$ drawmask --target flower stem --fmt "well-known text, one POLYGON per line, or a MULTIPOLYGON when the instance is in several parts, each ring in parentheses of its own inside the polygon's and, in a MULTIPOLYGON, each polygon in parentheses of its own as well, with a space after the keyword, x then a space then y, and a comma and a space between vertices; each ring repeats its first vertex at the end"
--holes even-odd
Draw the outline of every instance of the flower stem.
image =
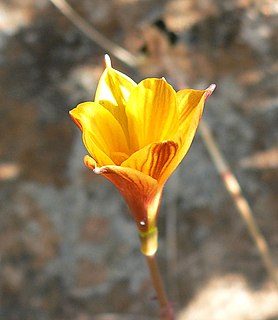
POLYGON ((148 265, 153 286, 156 292, 156 296, 160 306, 161 315, 161 319, 166 320, 173 320, 174 318, 173 310, 171 305, 168 300, 164 287, 159 270, 156 259, 155 254, 151 255, 145 255, 146 260, 148 265))

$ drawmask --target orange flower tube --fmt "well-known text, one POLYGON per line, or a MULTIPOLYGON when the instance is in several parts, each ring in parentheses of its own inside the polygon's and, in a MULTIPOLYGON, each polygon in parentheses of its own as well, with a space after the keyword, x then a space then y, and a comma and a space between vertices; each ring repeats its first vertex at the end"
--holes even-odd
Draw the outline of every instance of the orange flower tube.
POLYGON ((106 68, 101 77, 97 88, 94 102, 84 102, 69 112, 71 117, 81 130, 84 144, 89 154, 84 157, 85 164, 97 174, 101 174, 112 182, 116 186, 123 196, 137 225, 141 242, 141 251, 149 257, 157 251, 157 217, 163 188, 167 180, 182 160, 188 151, 196 132, 203 110, 206 99, 213 91, 216 85, 211 85, 207 90, 197 90, 187 89, 176 92, 173 88, 165 79, 149 78, 143 80, 138 84, 124 74, 112 68, 110 58, 106 55, 106 68))

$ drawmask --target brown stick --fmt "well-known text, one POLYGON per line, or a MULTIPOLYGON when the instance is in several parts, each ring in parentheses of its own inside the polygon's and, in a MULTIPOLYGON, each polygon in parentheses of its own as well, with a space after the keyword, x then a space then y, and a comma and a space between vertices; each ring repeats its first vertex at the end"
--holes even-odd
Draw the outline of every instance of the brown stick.
POLYGON ((80 30, 89 38, 103 48, 108 52, 109 52, 121 61, 130 66, 136 68, 138 61, 137 57, 133 56, 130 52, 118 45, 108 39, 95 29, 76 12, 65 0, 50 0, 59 10, 61 12, 80 30))
POLYGON ((259 228, 257 225, 250 206, 247 201, 244 197, 240 186, 235 176, 234 176, 225 160, 221 154, 214 140, 211 132, 209 128, 204 121, 201 121, 199 128, 202 138, 206 145, 209 153, 221 177, 237 208, 240 215, 245 222, 252 238, 259 252, 264 265, 269 274, 278 290, 278 280, 277 276, 276 269, 272 261, 270 251, 266 241, 259 228))

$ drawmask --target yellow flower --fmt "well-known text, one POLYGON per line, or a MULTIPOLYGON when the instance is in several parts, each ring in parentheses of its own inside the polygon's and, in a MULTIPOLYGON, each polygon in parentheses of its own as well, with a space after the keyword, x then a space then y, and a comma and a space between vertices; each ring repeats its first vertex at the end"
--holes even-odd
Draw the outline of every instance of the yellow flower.
POLYGON ((127 76, 112 68, 109 58, 106 54, 106 68, 101 77, 96 92, 95 101, 82 103, 70 111, 70 115, 83 133, 83 141, 90 155, 84 158, 85 164, 97 174, 101 174, 111 181, 122 194, 134 218, 138 228, 141 241, 141 249, 145 255, 153 255, 157 248, 157 230, 156 225, 157 215, 163 188, 167 180, 185 156, 192 142, 203 111, 205 100, 213 92, 215 85, 210 86, 207 90, 195 90, 187 89, 176 92, 164 79, 148 78, 137 84, 127 76))

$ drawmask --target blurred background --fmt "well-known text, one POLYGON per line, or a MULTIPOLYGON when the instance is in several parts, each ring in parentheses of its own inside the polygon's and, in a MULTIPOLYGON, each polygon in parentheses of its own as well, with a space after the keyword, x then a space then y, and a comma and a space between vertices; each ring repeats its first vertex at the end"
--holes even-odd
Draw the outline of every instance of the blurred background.
MULTIPOLYGON (((0 285, 0 320, 79 320, 156 319, 157 308, 144 259, 141 255, 135 226, 119 193, 109 182, 90 171, 83 164, 84 149, 80 133, 68 116, 68 111, 83 101, 93 100, 97 82, 103 70, 103 57, 107 51, 86 36, 56 8, 50 0, 0 0, 0 7, 0 285)), ((271 249, 274 262, 278 265, 278 12, 278 3, 274 0, 108 0, 69 0, 69 4, 94 28, 108 38, 137 56, 144 57, 137 72, 111 55, 113 66, 139 81, 142 77, 167 76, 167 69, 160 61, 161 51, 166 50, 168 58, 189 87, 204 89, 211 83, 217 83, 217 90, 207 102, 204 118, 210 127, 220 149, 240 183, 244 194, 253 209, 257 221, 271 249)), ((177 314, 177 319, 196 320, 278 320, 277 292, 266 271, 247 230, 220 178, 200 135, 198 133, 188 155, 166 185, 159 219, 160 241, 158 257, 168 292, 177 314)))

